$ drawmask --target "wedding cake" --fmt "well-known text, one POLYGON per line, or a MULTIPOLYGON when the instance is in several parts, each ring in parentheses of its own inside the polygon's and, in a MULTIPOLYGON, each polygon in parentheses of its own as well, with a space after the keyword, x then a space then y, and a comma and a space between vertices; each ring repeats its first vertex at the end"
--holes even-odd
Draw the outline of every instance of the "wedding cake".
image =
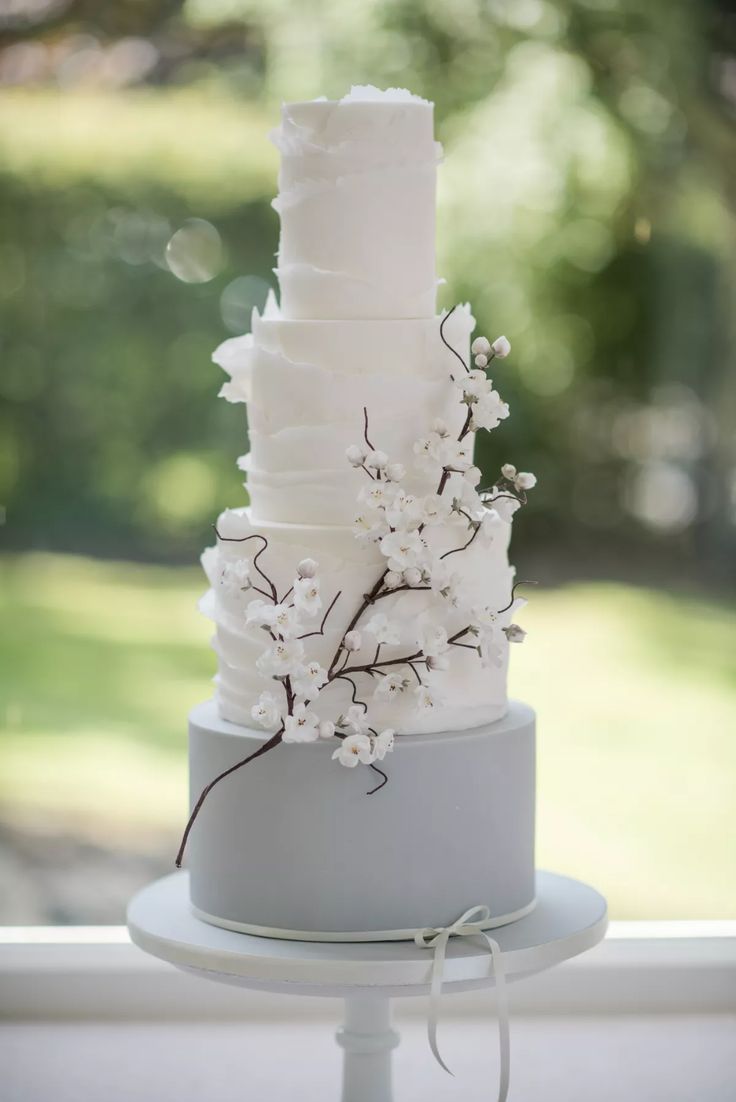
POLYGON ((225 511, 216 522, 216 544, 202 556, 210 587, 201 607, 213 622, 218 667, 215 700, 195 709, 190 720, 191 817, 184 837, 194 912, 208 922, 241 931, 304 939, 353 940, 412 937, 419 928, 446 926, 468 907, 487 905, 489 928, 527 914, 534 904, 534 712, 506 698, 508 646, 523 639, 507 552, 512 519, 535 479, 508 464, 486 485, 472 458, 476 432, 495 430, 509 412, 493 383, 510 348, 506 338, 471 337, 475 322, 467 305, 435 315, 435 186, 441 147, 434 141, 432 104, 404 91, 358 87, 342 99, 286 104, 273 139, 281 155, 277 209, 281 224, 277 269, 281 295, 253 317, 251 334, 224 342, 213 357, 229 376, 221 394, 247 404, 249 453, 238 462, 246 474, 249 506, 225 511))

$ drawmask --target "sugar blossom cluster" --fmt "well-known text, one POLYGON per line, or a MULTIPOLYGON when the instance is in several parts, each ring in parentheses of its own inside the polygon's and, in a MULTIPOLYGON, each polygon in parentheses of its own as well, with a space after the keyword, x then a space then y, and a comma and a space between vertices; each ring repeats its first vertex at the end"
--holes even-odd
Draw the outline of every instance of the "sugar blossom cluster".
MULTIPOLYGON (((457 647, 470 652, 466 660, 500 666, 507 643, 522 643, 526 633, 509 618, 525 603, 512 593, 501 610, 481 605, 456 568, 457 558, 477 540, 490 545, 500 525, 508 523, 537 481, 532 474, 505 463, 492 485, 482 486, 483 474, 473 461, 474 433, 493 430, 510 414, 487 372, 492 362, 510 354, 508 339, 477 337, 471 346, 473 368, 445 340, 443 329, 451 310, 440 326, 440 338, 462 367, 451 376, 463 414, 459 433, 437 419, 414 444, 412 465, 395 461, 371 441, 368 410, 363 410, 363 440, 348 447, 345 460, 365 475, 353 528, 356 540, 377 547, 383 563, 378 578, 351 615, 328 665, 310 657, 308 639, 325 636, 325 627, 342 594, 337 592, 324 610, 318 563, 308 558, 298 563, 291 586, 281 597, 260 560, 268 550, 268 539, 257 532, 234 542, 259 541, 254 557, 224 561, 218 583, 230 597, 236 594, 247 626, 264 631, 264 647, 256 662, 259 674, 273 682, 252 708, 252 720, 272 734, 244 763, 281 743, 334 742, 333 760, 350 769, 365 764, 382 778, 370 791, 378 791, 389 778, 379 765, 394 748, 394 730, 371 721, 377 704, 400 699, 418 712, 433 707, 442 696, 442 678, 457 647), (350 688, 350 704, 336 715, 327 690, 338 682, 350 688), (411 601, 381 603, 386 599, 421 591, 427 598, 413 609, 411 601), (429 483, 435 489, 418 495, 409 488, 429 483)), ((203 793, 189 822, 180 853, 202 800, 220 778, 215 778, 203 793)))

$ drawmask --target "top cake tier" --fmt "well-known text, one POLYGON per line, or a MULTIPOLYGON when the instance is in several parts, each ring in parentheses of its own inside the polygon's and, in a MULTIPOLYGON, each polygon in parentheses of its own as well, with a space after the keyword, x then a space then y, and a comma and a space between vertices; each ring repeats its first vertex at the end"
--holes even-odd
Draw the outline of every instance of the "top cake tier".
POLYGON ((273 205, 282 219, 277 272, 280 284, 282 317, 289 319, 405 319, 434 317, 436 294, 435 247, 436 168, 442 150, 433 137, 433 104, 400 90, 379 91, 372 88, 355 88, 340 101, 317 100, 283 105, 281 126, 271 136, 281 155, 278 196, 273 205))

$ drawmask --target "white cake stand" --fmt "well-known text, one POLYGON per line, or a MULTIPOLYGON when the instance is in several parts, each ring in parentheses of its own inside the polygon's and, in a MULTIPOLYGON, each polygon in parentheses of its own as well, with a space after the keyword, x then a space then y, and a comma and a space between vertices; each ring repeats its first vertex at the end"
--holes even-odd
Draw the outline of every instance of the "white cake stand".
MULTIPOLYGON (((128 907, 128 929, 135 945, 183 970, 222 983, 279 993, 345 998, 345 1019, 336 1039, 344 1051, 342 1102, 392 1102, 390 1052, 400 1041, 390 1022, 390 998, 428 993, 433 954, 411 942, 317 943, 277 940, 224 930, 196 919, 190 911, 188 874, 182 871, 153 883, 135 896, 128 907)), ((546 872, 537 873, 537 905, 530 915, 491 933, 502 949, 506 976, 510 981, 540 972, 591 948, 603 938, 607 924, 606 901, 595 889, 569 878, 546 872)), ((483 938, 453 938, 448 945, 442 992, 450 993, 492 986, 490 955, 483 938)))

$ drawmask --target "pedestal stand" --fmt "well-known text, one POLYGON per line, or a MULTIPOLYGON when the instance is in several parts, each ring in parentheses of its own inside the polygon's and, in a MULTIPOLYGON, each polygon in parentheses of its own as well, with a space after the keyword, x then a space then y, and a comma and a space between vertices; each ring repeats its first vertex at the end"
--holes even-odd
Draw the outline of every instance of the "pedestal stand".
MULTIPOLYGON (((390 998, 427 994, 433 955, 412 942, 322 943, 282 941, 223 930, 196 919, 190 911, 187 873, 180 872, 158 881, 141 891, 128 908, 128 926, 132 940, 142 949, 186 971, 223 983, 280 993, 344 997, 346 1018, 336 1038, 344 1053, 342 1102, 392 1102, 390 1053, 400 1040, 390 1023, 390 998)), ((530 915, 492 932, 503 952, 506 977, 511 981, 545 970, 596 945, 604 936, 607 924, 605 899, 591 887, 562 876, 544 872, 537 875, 537 905, 530 915)), ((452 938, 448 946, 443 989, 446 994, 492 986, 489 952, 483 938, 452 938)))

